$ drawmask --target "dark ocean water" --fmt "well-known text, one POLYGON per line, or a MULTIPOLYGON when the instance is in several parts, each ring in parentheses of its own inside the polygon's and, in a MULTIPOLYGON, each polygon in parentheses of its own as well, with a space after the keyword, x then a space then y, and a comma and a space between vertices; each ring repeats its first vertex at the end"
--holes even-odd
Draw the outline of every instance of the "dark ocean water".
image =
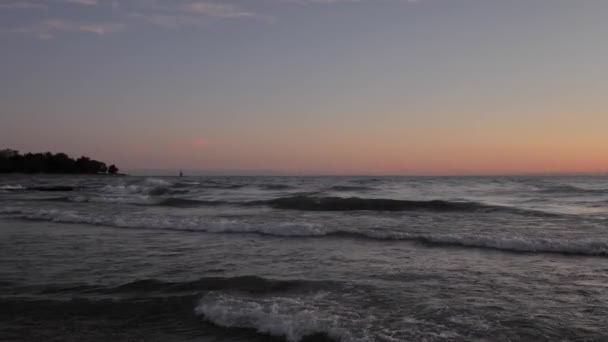
POLYGON ((476 177, 450 178, 364 177, 188 177, 180 178, 28 176, 0 176, 0 341, 608 341, 608 177, 476 177))

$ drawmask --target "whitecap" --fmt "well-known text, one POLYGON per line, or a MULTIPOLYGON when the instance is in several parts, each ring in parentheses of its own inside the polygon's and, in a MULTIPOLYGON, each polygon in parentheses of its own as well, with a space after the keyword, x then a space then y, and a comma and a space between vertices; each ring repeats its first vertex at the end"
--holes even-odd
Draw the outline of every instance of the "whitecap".
POLYGON ((307 336, 318 334, 324 334, 337 341, 349 342, 372 341, 366 331, 354 331, 345 327, 346 324, 360 327, 364 325, 350 317, 345 317, 338 313, 325 311, 322 307, 337 307, 337 303, 333 305, 319 305, 327 294, 322 292, 307 297, 282 297, 256 298, 242 297, 212 292, 203 297, 195 310, 196 314, 203 316, 209 321, 217 325, 229 328, 250 328, 262 333, 285 338, 288 342, 296 342, 307 336))
POLYGON ((12 191, 25 190, 26 188, 19 184, 15 185, 11 185, 9 184, 7 185, 0 185, 0 190, 12 191))
POLYGON ((332 235, 374 240, 413 241, 433 245, 492 249, 512 252, 535 253, 554 253, 595 256, 608 256, 608 238, 559 238, 517 235, 441 233, 413 233, 372 229, 363 231, 300 221, 255 223, 232 219, 220 219, 201 216, 182 216, 130 214, 123 216, 79 213, 74 211, 16 208, 0 208, 0 214, 9 214, 19 218, 100 225, 123 228, 159 229, 193 231, 216 233, 252 233, 288 237, 318 237, 332 235))

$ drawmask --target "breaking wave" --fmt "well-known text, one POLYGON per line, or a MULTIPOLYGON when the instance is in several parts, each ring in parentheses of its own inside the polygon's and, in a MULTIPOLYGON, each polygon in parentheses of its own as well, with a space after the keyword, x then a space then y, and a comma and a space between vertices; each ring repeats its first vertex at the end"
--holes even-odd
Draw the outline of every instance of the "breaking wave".
POLYGON ((286 237, 321 237, 325 236, 354 238, 383 241, 412 241, 434 246, 449 246, 469 248, 480 248, 523 253, 555 253, 588 256, 608 257, 608 239, 572 239, 514 235, 485 234, 429 233, 413 233, 391 230, 371 229, 363 231, 354 229, 333 227, 320 224, 303 222, 255 223, 231 219, 211 219, 197 216, 185 217, 132 215, 118 216, 90 215, 74 211, 56 210, 27 210, 19 208, 2 208, 0 213, 14 218, 50 221, 64 223, 76 223, 106 226, 120 228, 177 230, 178 231, 217 233, 247 233, 286 237))
POLYGON ((122 195, 139 194, 157 196, 163 195, 169 193, 170 188, 173 184, 166 181, 159 179, 149 178, 140 183, 136 184, 120 185, 107 185, 101 188, 100 191, 101 193, 122 195))
POLYGON ((331 294, 341 292, 342 283, 327 281, 297 280, 282 280, 253 276, 207 277, 191 281, 170 282, 152 278, 133 281, 117 286, 78 284, 50 284, 28 287, 29 298, 9 297, 0 299, 0 305, 8 309, 52 318, 60 311, 64 317, 90 317, 102 319, 111 315, 112 319, 131 319, 135 316, 147 315, 145 321, 158 326, 203 330, 230 340, 235 335, 249 335, 253 338, 272 336, 292 342, 321 342, 332 341, 349 342, 372 341, 363 323, 371 319, 343 309, 331 294))
POLYGON ((23 186, 19 184, 13 185, 8 184, 6 185, 2 185, 0 186, 0 190, 7 191, 20 191, 25 190, 27 189, 23 186))
MULTIPOLYGON (((316 303, 323 300, 325 293, 320 292, 313 296, 297 297, 250 298, 217 293, 209 293, 202 298, 195 310, 196 314, 204 317, 207 321, 225 328, 240 328, 253 329, 260 333, 285 338, 288 342, 311 341, 341 341, 345 342, 366 341, 373 340, 364 332, 357 333, 345 327, 345 317, 324 310, 316 303)), ((350 324, 357 323, 351 321, 350 324)))

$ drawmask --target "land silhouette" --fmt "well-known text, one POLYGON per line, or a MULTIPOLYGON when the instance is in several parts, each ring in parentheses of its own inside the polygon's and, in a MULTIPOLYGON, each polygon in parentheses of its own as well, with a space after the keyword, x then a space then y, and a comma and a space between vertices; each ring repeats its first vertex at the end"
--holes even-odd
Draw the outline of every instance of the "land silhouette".
POLYGON ((35 174, 39 173, 62 174, 107 174, 114 175, 118 174, 119 170, 115 165, 106 166, 106 163, 83 156, 77 159, 74 159, 64 153, 58 153, 54 154, 50 152, 42 153, 27 153, 23 155, 16 150, 6 149, 0 151, 0 173, 22 173, 35 174))

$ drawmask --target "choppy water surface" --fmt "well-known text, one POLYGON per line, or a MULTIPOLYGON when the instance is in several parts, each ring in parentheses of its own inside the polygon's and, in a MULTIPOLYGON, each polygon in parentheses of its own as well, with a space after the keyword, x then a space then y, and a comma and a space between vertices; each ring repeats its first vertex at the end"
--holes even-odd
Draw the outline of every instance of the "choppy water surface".
POLYGON ((0 187, 0 340, 29 341, 53 340, 62 341, 406 341, 608 341, 608 177, 495 177, 473 178, 341 177, 159 177, 1 176, 0 187))

